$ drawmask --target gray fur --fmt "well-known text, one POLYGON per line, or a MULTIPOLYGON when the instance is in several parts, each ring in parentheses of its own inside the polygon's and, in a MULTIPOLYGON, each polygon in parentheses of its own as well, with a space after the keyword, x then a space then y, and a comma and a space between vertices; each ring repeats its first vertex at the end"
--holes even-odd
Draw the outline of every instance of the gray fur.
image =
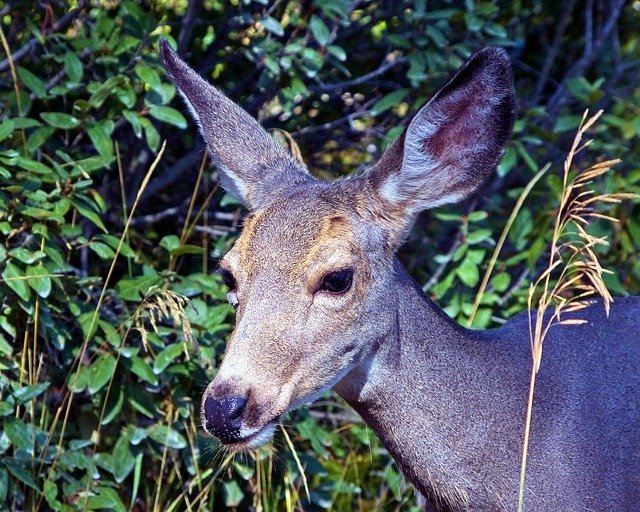
MULTIPOLYGON (((440 197, 468 194, 486 179, 505 145, 513 120, 511 74, 505 52, 493 48, 478 52, 414 119, 405 134, 388 149, 378 164, 366 173, 330 183, 312 179, 274 144, 254 120, 190 70, 164 43, 162 47, 164 63, 192 107, 216 162, 221 165, 228 187, 252 208, 240 238, 220 263, 234 276, 238 303, 235 328, 216 379, 208 386, 203 398, 241 397, 248 401, 240 417, 239 442, 228 445, 232 449, 251 449, 269 440, 281 415, 332 387, 347 400, 379 436, 406 476, 428 500, 430 511, 516 511, 523 432, 531 364, 527 317, 522 314, 497 330, 471 331, 458 326, 424 295, 393 255, 418 210, 438 202, 440 197), (326 274, 345 267, 353 270, 353 286, 344 294, 327 294, 317 288, 326 274)), ((547 338, 536 390, 526 486, 525 511, 637 511, 640 496, 640 299, 617 299, 608 318, 599 302, 575 314, 588 324, 552 327, 547 338)))
POLYGON ((313 180, 304 168, 280 146, 274 142, 270 135, 246 112, 204 80, 181 60, 164 39, 160 44, 162 59, 166 68, 199 126, 213 160, 220 170, 220 181, 228 192, 243 202, 252 210, 256 210, 277 196, 278 191, 284 188, 290 189, 313 180))

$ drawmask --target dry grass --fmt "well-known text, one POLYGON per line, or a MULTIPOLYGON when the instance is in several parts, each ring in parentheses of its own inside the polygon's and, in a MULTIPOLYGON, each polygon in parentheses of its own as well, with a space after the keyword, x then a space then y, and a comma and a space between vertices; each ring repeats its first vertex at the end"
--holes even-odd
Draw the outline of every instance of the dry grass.
MULTIPOLYGON (((182 295, 170 290, 162 288, 155 288, 149 290, 144 299, 136 311, 133 317, 133 327, 140 333, 143 344, 148 351, 153 352, 148 343, 148 333, 147 324, 149 324, 154 332, 158 333, 158 324, 165 320, 171 320, 173 326, 180 329, 183 335, 184 344, 193 344, 195 341, 191 325, 186 314, 186 309, 190 303, 188 298, 182 295)), ((188 359, 188 352, 185 346, 185 355, 188 359)))
POLYGON ((586 229, 594 218, 603 218, 617 223, 615 218, 597 212, 598 206, 604 203, 617 203, 635 195, 622 193, 597 193, 588 187, 594 180, 608 171, 621 160, 610 160, 597 163, 585 169, 576 172, 572 169, 575 157, 590 144, 591 140, 581 143, 585 134, 601 116, 602 110, 589 118, 586 110, 563 167, 563 184, 560 201, 555 219, 548 264, 545 270, 535 282, 530 285, 528 298, 529 325, 532 355, 532 368, 526 418, 520 483, 518 512, 523 508, 527 455, 536 378, 541 362, 544 340, 552 324, 571 325, 586 323, 585 319, 564 317, 568 313, 575 312, 587 307, 590 298, 600 296, 608 315, 612 298, 603 280, 603 274, 608 272, 599 263, 595 248, 608 243, 606 239, 591 235, 586 229))

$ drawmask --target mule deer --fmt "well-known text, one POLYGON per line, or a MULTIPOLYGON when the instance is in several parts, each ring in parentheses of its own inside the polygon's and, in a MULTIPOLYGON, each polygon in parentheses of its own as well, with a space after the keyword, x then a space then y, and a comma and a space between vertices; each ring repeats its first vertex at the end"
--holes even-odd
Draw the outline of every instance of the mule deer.
MULTIPOLYGON (((413 118, 402 135, 369 171, 329 183, 315 178, 272 140, 253 118, 201 78, 162 41, 161 51, 164 64, 198 123, 226 191, 245 203, 250 213, 238 241, 219 263, 230 301, 237 309, 237 323, 218 373, 204 393, 201 410, 204 428, 232 450, 253 449, 268 441, 282 415, 333 387, 373 428, 409 480, 437 511, 492 511, 516 509, 525 412, 531 361, 527 317, 518 316, 499 329, 472 332, 456 324, 424 295, 394 256, 419 211, 461 199, 475 190, 492 172, 510 135, 514 117, 512 73, 506 52, 492 47, 478 52, 413 118)), ((598 303, 580 312, 588 324, 556 326, 549 333, 536 391, 524 503, 537 511, 640 510, 640 300, 617 299, 609 317, 598 303)))

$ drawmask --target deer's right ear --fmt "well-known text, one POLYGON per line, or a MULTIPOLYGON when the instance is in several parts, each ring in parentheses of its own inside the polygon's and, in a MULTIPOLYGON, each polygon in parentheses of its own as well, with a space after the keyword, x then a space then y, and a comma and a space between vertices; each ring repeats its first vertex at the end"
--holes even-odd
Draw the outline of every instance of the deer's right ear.
POLYGON ((271 137, 250 115, 219 91, 209 84, 177 56, 166 40, 161 40, 160 45, 161 56, 165 67, 199 126, 213 161, 219 169, 221 183, 226 190, 253 211, 262 207, 282 193, 313 180, 306 170, 281 147, 271 137))
POLYGON ((460 200, 478 188, 488 177, 496 166, 510 135, 514 120, 513 80, 509 59, 505 51, 499 48, 486 48, 473 55, 451 80, 416 114, 401 137, 390 146, 376 165, 364 175, 379 199, 377 209, 392 222, 393 237, 398 245, 421 210, 460 200))

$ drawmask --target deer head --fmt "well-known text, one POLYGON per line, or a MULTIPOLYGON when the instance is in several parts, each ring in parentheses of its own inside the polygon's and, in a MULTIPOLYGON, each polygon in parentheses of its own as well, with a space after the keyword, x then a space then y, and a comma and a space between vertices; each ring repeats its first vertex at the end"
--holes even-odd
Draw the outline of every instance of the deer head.
POLYGON ((421 210, 460 200, 478 188, 492 172, 511 133, 514 105, 511 68, 505 51, 491 47, 476 53, 442 89, 416 113, 399 139, 388 148, 376 165, 365 172, 329 183, 310 176, 305 168, 280 148, 253 118, 190 69, 163 40, 161 47, 163 62, 197 122, 226 190, 245 204, 249 211, 242 233, 219 267, 229 289, 228 300, 236 309, 236 325, 217 376, 204 393, 201 410, 204 428, 230 448, 239 450, 257 447, 269 439, 281 415, 342 382, 351 371, 377 371, 367 366, 370 355, 387 336, 396 317, 397 290, 395 285, 394 254, 421 210))

